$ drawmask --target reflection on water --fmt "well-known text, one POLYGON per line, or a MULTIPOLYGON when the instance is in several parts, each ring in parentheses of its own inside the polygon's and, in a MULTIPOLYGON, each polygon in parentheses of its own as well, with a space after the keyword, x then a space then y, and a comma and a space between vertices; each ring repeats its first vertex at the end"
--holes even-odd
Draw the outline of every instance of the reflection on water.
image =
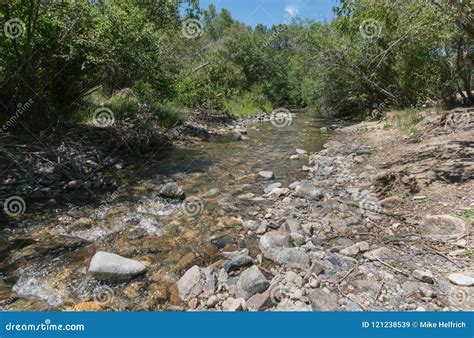
MULTIPOLYGON (((99 283, 86 274, 90 259, 97 250, 108 251, 143 261, 148 267, 147 274, 126 283, 107 283, 114 293, 104 306, 119 310, 148 310, 159 309, 173 301, 176 296, 172 285, 186 269, 195 264, 211 264, 219 258, 219 249, 234 250, 250 245, 242 226, 242 220, 256 219, 272 202, 262 197, 264 187, 273 182, 280 182, 285 186, 306 176, 301 170, 306 160, 289 160, 297 148, 313 153, 321 148, 325 140, 319 130, 323 122, 306 113, 296 113, 290 126, 278 128, 267 122, 248 125, 247 141, 236 141, 232 134, 217 137, 211 141, 171 150, 159 159, 151 158, 127 168, 119 178, 121 189, 103 197, 100 205, 70 205, 60 210, 42 210, 13 228, 7 226, 2 235, 9 240, 0 247, 0 255, 3 260, 0 270, 6 283, 3 287, 6 291, 14 284, 13 290, 23 299, 8 306, 10 310, 62 309, 70 309, 79 303, 92 300, 99 283), (196 196, 201 203, 193 213, 183 207, 183 201, 165 200, 157 196, 159 189, 165 181, 176 181, 182 186, 187 196, 196 196), (261 178, 256 174, 262 170, 274 171, 275 178, 270 181, 261 178)), ((3 289, 0 284, 0 298, 3 289)))

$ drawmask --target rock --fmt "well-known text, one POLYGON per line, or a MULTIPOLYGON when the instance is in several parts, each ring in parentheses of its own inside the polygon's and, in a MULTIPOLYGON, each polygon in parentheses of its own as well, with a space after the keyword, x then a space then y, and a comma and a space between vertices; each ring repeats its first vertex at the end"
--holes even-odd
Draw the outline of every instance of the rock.
POLYGON ((303 198, 310 200, 319 200, 323 198, 323 195, 321 191, 314 186, 311 182, 307 181, 302 181, 296 188, 294 194, 295 196, 303 198))
POLYGON ((390 254, 391 250, 385 247, 380 247, 365 253, 364 253, 363 257, 372 261, 377 259, 375 258, 382 259, 390 254))
POLYGON ((243 226, 248 230, 252 231, 256 231, 258 229, 259 225, 256 221, 252 220, 248 220, 243 222, 243 226))
POLYGON ((360 252, 367 252, 370 248, 370 247, 369 243, 365 242, 358 242, 360 243, 355 244, 359 246, 360 252))
POLYGON ((283 185, 280 183, 274 183, 269 185, 264 189, 264 193, 268 194, 268 193, 272 192, 275 188, 279 188, 283 185))
POLYGON ((288 226, 289 232, 294 233, 299 233, 303 230, 302 229, 300 222, 296 219, 292 218, 287 218, 286 221, 286 225, 288 226))
POLYGON ((221 236, 210 240, 212 241, 209 241, 219 249, 223 249, 227 244, 235 244, 236 242, 234 239, 226 235, 223 236, 221 236))
POLYGON ((67 188, 70 189, 75 189, 79 188, 82 184, 83 183, 79 180, 72 180, 67 183, 67 188))
POLYGON ((242 299, 236 299, 231 297, 227 299, 222 303, 222 310, 225 311, 231 312, 238 311, 242 310, 242 299))
POLYGON ((290 155, 290 160, 299 160, 300 158, 300 156, 298 155, 292 155, 291 157, 290 155))
POLYGON ((296 153, 300 155, 306 155, 308 152, 305 150, 300 149, 296 149, 296 153))
POLYGON ((242 273, 236 285, 237 289, 237 295, 242 298, 246 300, 255 294, 262 292, 268 288, 269 282, 257 266, 254 265, 243 272, 242 273))
POLYGON ((325 267, 323 263, 317 260, 314 260, 312 264, 309 272, 311 273, 309 274, 313 273, 317 276, 325 271, 325 267))
POLYGON ((209 308, 213 308, 218 304, 219 300, 219 298, 217 296, 213 295, 207 300, 206 305, 209 308))
POLYGON ((283 195, 286 195, 289 191, 289 189, 285 188, 276 188, 271 191, 271 192, 267 194, 267 197, 271 198, 276 199, 283 195))
POLYGON ((177 199, 181 199, 181 200, 185 199, 185 194, 181 187, 176 183, 174 182, 169 182, 164 185, 160 190, 159 195, 166 198, 177 199))
POLYGON ((423 282, 433 284, 434 282, 433 276, 430 270, 414 270, 413 273, 413 277, 423 282))
POLYGON ((265 257, 288 268, 292 268, 304 270, 310 268, 310 258, 308 254, 304 250, 300 248, 283 248, 279 249, 275 249, 268 253, 265 257))
POLYGON ((178 289, 180 299, 187 302, 191 299, 196 297, 201 294, 203 290, 204 278, 204 274, 198 266, 194 266, 185 272, 185 273, 178 281, 176 284, 178 289))
POLYGON ((459 273, 453 273, 448 276, 449 281, 457 285, 462 286, 474 286, 474 277, 465 274, 459 273))
POLYGON ((198 299, 196 298, 192 298, 188 303, 188 307, 192 309, 196 309, 198 305, 198 299))
POLYGON ((337 311, 338 309, 337 297, 333 293, 328 293, 321 289, 315 289, 310 293, 309 298, 311 302, 313 311, 337 311))
POLYGON ((229 272, 237 270, 241 267, 246 266, 252 265, 253 263, 252 259, 250 256, 246 255, 241 255, 228 260, 223 260, 221 263, 222 268, 224 268, 226 272, 229 272))
POLYGON ((138 261, 122 257, 118 255, 111 253, 100 251, 93 256, 89 267, 88 272, 98 279, 104 280, 115 279, 121 280, 124 279, 128 279, 146 272, 146 268, 144 264, 138 261))
POLYGON ((285 247, 290 247, 290 238, 289 234, 285 231, 281 230, 271 231, 267 233, 260 238, 260 243, 259 245, 260 249, 264 254, 272 249, 276 248, 285 247))
POLYGON ((351 246, 343 249, 341 250, 340 251, 341 254, 347 256, 353 257, 357 255, 360 251, 359 245, 355 244, 351 246))
POLYGON ((266 291, 262 293, 258 293, 249 298, 246 303, 248 311, 263 311, 274 306, 273 302, 271 298, 269 290, 266 291))
POLYGON ((293 182, 293 183, 289 185, 289 188, 294 190, 299 186, 301 182, 300 181, 297 181, 293 182))
POLYGON ((279 230, 277 231, 270 231, 260 238, 260 242, 259 247, 263 254, 266 258, 290 268, 305 269, 309 268, 310 262, 310 258, 302 248, 291 248, 290 235, 285 231, 279 230))
POLYGON ((261 171, 257 174, 260 176, 266 179, 270 179, 274 178, 274 175, 272 171, 261 171))
POLYGON ((437 215, 433 216, 426 216, 420 227, 421 234, 425 237, 433 240, 437 240, 446 241, 459 238, 465 234, 467 230, 466 225, 463 219, 449 215, 437 215))

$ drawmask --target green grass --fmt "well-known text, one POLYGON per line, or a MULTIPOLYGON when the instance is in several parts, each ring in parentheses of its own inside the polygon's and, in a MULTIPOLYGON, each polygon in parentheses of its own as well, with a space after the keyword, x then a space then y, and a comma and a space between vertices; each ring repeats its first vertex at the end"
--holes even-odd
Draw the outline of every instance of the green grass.
POLYGON ((406 109, 394 111, 387 115, 387 124, 398 129, 403 133, 409 136, 417 136, 418 132, 416 128, 416 124, 418 124, 422 119, 419 111, 414 109, 406 109))
POLYGON ((474 221, 474 208, 470 208, 472 209, 457 210, 459 211, 454 212, 454 215, 460 217, 466 218, 472 220, 470 221, 474 221))
POLYGON ((224 112, 239 116, 250 116, 257 115, 263 112, 269 112, 273 109, 272 105, 268 99, 261 93, 257 90, 253 90, 243 94, 223 101, 224 112))
MULTIPOLYGON (((78 123, 84 123, 92 121, 93 115, 95 110, 102 107, 110 109, 113 113, 115 119, 118 121, 128 118, 132 118, 136 116, 139 111, 140 107, 139 99, 135 96, 127 96, 114 94, 110 98, 100 92, 95 92, 82 101, 68 119, 69 122, 78 123)), ((166 103, 152 104, 150 109, 158 126, 166 127, 171 127, 182 123, 185 119, 185 108, 172 102, 164 102, 166 103)))

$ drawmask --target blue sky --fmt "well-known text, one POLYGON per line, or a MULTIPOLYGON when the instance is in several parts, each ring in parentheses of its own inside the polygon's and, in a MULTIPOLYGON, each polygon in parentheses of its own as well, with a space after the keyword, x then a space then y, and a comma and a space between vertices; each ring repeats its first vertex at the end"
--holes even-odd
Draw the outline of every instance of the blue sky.
POLYGON ((262 23, 268 26, 275 24, 284 23, 288 15, 297 15, 303 18, 309 18, 321 21, 330 21, 332 18, 332 8, 337 4, 337 0, 200 0, 201 8, 207 8, 210 3, 214 3, 218 10, 225 8, 229 10, 234 18, 244 23, 253 27, 258 23, 262 23))

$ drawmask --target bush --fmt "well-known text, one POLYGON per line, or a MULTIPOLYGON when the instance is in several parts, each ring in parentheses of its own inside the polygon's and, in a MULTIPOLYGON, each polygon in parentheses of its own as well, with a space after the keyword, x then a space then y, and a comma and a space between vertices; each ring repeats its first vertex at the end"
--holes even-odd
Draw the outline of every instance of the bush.
POLYGON ((272 105, 268 99, 262 94, 260 88, 256 87, 251 92, 247 92, 235 97, 223 101, 223 106, 224 112, 232 114, 239 116, 249 116, 256 115, 263 112, 268 112, 272 111, 272 105))

